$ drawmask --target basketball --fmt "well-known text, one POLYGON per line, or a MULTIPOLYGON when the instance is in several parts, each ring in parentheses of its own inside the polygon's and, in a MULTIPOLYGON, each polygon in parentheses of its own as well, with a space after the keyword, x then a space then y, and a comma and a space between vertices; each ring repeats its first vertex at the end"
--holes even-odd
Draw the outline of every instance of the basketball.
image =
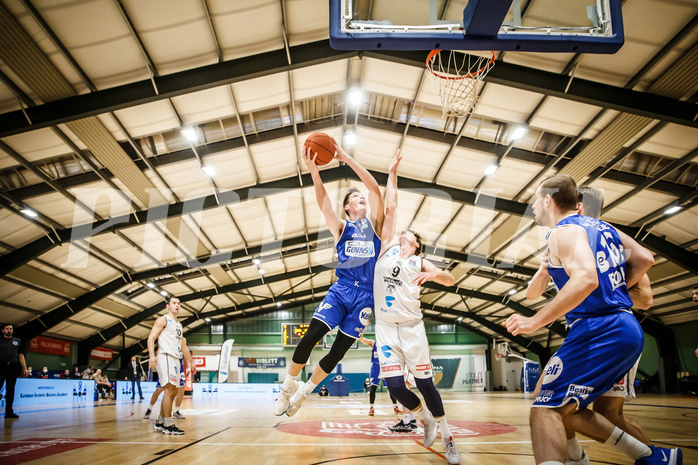
POLYGON ((309 147, 311 151, 311 158, 317 152, 317 156, 315 160, 316 165, 320 166, 325 165, 332 161, 334 159, 335 147, 336 142, 335 142, 334 138, 325 133, 318 132, 310 135, 306 140, 303 147, 303 151, 306 152, 309 147))

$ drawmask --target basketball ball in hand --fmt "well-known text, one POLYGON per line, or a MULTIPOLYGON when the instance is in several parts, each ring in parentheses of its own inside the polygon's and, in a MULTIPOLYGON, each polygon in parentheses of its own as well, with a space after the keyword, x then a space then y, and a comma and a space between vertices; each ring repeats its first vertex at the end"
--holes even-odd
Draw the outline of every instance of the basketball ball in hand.
POLYGON ((316 165, 321 166, 330 162, 334 159, 335 147, 335 140, 326 133, 318 132, 310 135, 306 140, 303 146, 304 154, 310 147, 311 155, 311 160, 316 152, 317 156, 315 160, 316 165))

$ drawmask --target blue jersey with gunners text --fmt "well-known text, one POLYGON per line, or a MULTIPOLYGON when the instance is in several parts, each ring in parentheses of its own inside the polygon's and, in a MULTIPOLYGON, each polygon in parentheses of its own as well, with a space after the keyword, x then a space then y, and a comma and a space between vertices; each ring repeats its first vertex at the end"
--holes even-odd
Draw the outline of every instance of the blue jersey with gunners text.
POLYGON ((352 284, 357 283, 363 287, 367 287, 373 292, 373 281, 375 265, 380 248, 381 243, 370 222, 367 218, 362 218, 353 222, 345 221, 343 232, 336 245, 339 264, 336 270, 337 280, 349 280, 352 284))
MULTIPOLYGON (((563 226, 572 227, 580 227, 585 231, 596 262, 598 281, 598 287, 578 306, 566 314, 568 324, 579 318, 584 318, 612 313, 632 307, 632 302, 629 296, 625 276, 625 256, 621 240, 615 229, 607 223, 593 218, 580 215, 571 215, 560 221, 553 229, 563 226)), ((549 262, 548 270, 558 291, 567 283, 569 277, 562 266, 554 266, 549 262)))

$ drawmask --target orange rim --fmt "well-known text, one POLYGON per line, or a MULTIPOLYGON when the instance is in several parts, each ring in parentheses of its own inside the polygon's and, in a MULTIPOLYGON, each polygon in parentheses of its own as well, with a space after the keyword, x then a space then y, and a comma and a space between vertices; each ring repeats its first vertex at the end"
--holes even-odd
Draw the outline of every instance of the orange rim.
POLYGON ((427 57, 426 62, 426 66, 428 71, 434 76, 441 79, 454 80, 460 80, 468 78, 473 78, 477 76, 489 68, 491 64, 495 63, 495 53, 496 52, 492 51, 490 60, 482 67, 476 71, 462 76, 452 76, 446 75, 440 72, 433 70, 430 65, 434 57, 442 51, 442 49, 432 50, 427 57))

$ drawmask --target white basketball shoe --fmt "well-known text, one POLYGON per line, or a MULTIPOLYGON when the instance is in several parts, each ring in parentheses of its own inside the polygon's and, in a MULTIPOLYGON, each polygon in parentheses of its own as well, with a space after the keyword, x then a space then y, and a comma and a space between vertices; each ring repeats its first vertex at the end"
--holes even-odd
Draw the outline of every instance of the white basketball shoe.
POLYGON ((452 436, 450 436, 447 438, 442 437, 442 444, 445 451, 445 455, 446 459, 449 464, 459 464, 461 461, 461 456, 459 452, 452 436))
POLYGON ((291 397, 296 393, 299 387, 299 382, 295 381, 291 388, 285 389, 282 384, 280 389, 279 394, 277 398, 274 403, 273 409, 273 413, 277 416, 281 416, 288 410, 291 397))
POLYGON ((424 432, 424 447, 431 447, 435 441, 438 431, 438 421, 434 419, 432 415, 430 413, 422 420, 424 432))
POLYGON ((286 411, 287 416, 291 417, 296 414, 302 405, 304 401, 308 399, 309 395, 304 393, 304 387, 306 383, 302 382, 298 382, 298 388, 297 390, 291 399, 287 410, 286 411))
POLYGON ((572 459, 568 457, 565 463, 565 465, 590 465, 590 461, 586 451, 583 451, 583 454, 580 460, 572 460, 572 459))

